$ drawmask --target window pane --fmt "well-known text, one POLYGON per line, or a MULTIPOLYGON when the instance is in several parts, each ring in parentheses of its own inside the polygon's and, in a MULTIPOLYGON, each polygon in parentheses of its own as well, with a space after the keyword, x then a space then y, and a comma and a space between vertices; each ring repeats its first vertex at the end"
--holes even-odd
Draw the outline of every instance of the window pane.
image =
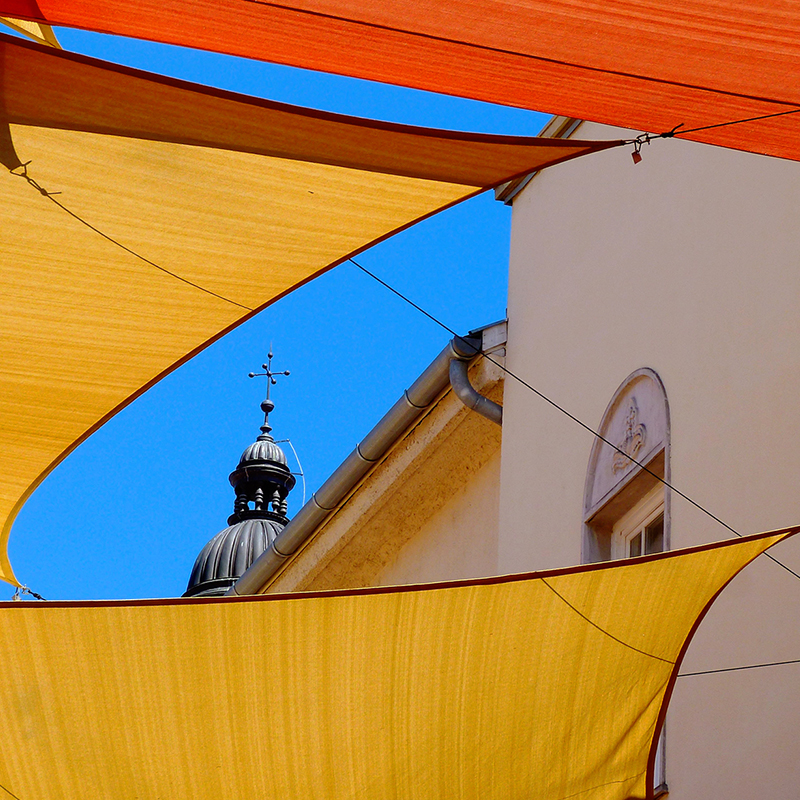
POLYGON ((636 557, 642 555, 642 536, 641 532, 630 539, 629 546, 629 557, 636 557))
POLYGON ((664 548, 664 517, 661 515, 649 525, 645 528, 646 542, 645 554, 657 553, 662 552, 664 548))

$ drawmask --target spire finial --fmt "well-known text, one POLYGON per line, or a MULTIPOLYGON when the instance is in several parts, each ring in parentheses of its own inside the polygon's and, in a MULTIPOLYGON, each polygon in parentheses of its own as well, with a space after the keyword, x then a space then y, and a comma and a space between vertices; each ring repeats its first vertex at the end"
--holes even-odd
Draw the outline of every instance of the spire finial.
POLYGON ((267 363, 262 364, 262 369, 266 371, 259 373, 249 372, 248 378, 263 377, 267 378, 265 399, 261 404, 261 408, 265 415, 264 422, 261 428, 262 434, 259 438, 271 438, 269 435, 272 429, 268 421, 268 415, 275 407, 274 403, 270 398, 270 392, 271 386, 277 383, 276 376, 282 375, 289 376, 290 370, 280 371, 272 371, 272 360, 274 356, 271 345, 267 363))

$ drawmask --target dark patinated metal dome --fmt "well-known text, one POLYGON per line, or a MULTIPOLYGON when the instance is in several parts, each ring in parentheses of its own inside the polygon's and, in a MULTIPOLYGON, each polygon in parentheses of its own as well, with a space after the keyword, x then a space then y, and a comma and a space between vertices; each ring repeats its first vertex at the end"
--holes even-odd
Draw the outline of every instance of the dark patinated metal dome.
POLYGON ((285 523, 276 520, 255 518, 241 521, 224 529, 214 536, 202 549, 195 562, 185 596, 217 596, 225 593, 246 570, 269 546, 283 528, 285 523))
POLYGON ((228 527, 221 531, 206 544, 196 559, 184 597, 223 595, 270 545, 288 522, 286 497, 295 484, 295 479, 288 467, 285 454, 272 437, 267 415, 275 408, 273 402, 267 399, 260 405, 266 416, 257 440, 244 451, 236 468, 229 478, 236 495, 233 514, 228 518, 228 527))
POLYGON ((271 438, 259 436, 256 442, 247 447, 240 457, 239 466, 255 462, 269 462, 286 465, 287 464, 286 457, 283 451, 271 438))

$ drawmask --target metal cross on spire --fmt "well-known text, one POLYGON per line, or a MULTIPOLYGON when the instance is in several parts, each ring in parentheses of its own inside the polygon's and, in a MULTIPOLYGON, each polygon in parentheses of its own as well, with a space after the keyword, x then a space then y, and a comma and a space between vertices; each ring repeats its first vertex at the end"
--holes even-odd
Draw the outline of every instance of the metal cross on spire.
POLYGON ((266 396, 265 400, 261 403, 261 407, 265 414, 264 424, 261 428, 264 435, 268 435, 272 428, 268 423, 268 415, 274 408, 274 403, 270 398, 270 392, 271 386, 277 383, 276 376, 282 375, 289 376, 290 370, 278 371, 272 371, 272 360, 274 356, 271 347, 268 356, 268 360, 266 364, 262 364, 263 373, 249 372, 248 378, 263 377, 267 377, 266 396))
POLYGON ((248 377, 250 378, 261 377, 267 377, 266 399, 270 400, 270 386, 277 384, 276 376, 281 375, 290 376, 290 370, 280 371, 273 371, 271 365, 274 355, 271 348, 268 354, 268 361, 266 364, 262 364, 262 368, 266 372, 260 373, 249 372, 248 377))

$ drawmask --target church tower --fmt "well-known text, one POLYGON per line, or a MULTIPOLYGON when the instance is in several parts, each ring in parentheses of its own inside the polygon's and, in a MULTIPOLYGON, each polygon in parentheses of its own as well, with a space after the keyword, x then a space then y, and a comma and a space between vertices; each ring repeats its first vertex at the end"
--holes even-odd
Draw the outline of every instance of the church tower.
MULTIPOLYGON (((274 374, 271 369, 272 352, 262 374, 267 377, 267 396, 260 406, 265 416, 256 441, 245 449, 229 479, 235 493, 234 509, 227 521, 229 526, 221 531, 206 544, 196 559, 184 597, 208 597, 224 595, 259 556, 266 550, 287 524, 287 496, 295 484, 295 478, 288 467, 285 453, 272 438, 269 417, 275 406, 268 394, 277 374, 289 375, 289 371, 274 374)), ((253 372, 249 377, 258 377, 253 372)))

